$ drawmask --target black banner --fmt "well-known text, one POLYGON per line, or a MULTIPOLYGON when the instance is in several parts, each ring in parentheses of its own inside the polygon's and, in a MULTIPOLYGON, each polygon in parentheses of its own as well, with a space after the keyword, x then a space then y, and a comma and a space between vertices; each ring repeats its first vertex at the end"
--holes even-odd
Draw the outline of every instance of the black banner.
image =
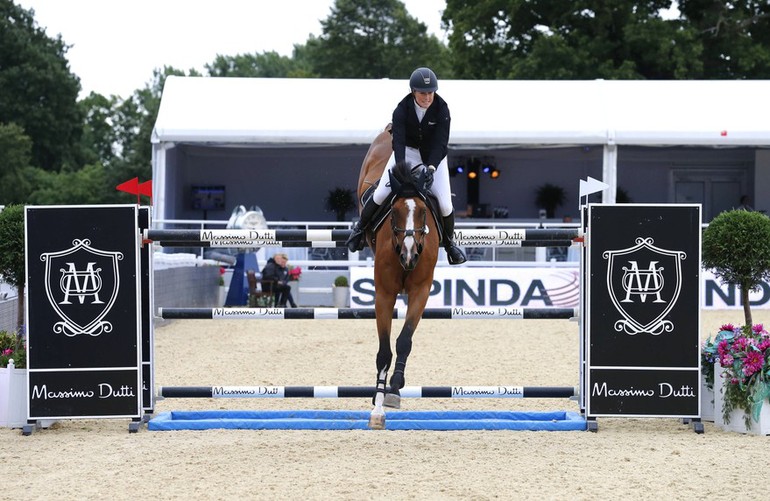
POLYGON ((141 358, 139 319, 140 311, 138 283, 139 267, 139 234, 137 228, 137 207, 132 205, 99 206, 27 206, 26 212, 27 306, 28 364, 30 419, 112 416, 139 417, 141 405, 141 375, 139 370, 141 358))
MULTIPOLYGON (((142 383, 142 409, 152 414, 154 410, 154 396, 152 390, 154 386, 154 368, 152 363, 154 342, 154 328, 152 316, 153 304, 152 244, 148 242, 143 244, 140 250, 140 285, 141 317, 142 383)), ((138 220, 139 230, 150 229, 150 207, 139 207, 138 220)))
POLYGON ((588 237, 587 339, 586 343, 588 415, 637 415, 683 417, 697 417, 699 413, 700 364, 699 360, 700 258, 701 227, 700 205, 606 205, 590 204, 589 208, 588 237))

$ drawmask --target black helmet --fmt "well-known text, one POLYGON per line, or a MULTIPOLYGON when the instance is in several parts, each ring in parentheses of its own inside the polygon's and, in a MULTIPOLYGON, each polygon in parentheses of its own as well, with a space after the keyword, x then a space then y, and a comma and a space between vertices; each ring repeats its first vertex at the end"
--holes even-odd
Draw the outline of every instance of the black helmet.
POLYGON ((414 70, 410 78, 410 86, 413 91, 426 92, 435 92, 438 87, 436 74, 432 70, 426 67, 421 67, 414 70))

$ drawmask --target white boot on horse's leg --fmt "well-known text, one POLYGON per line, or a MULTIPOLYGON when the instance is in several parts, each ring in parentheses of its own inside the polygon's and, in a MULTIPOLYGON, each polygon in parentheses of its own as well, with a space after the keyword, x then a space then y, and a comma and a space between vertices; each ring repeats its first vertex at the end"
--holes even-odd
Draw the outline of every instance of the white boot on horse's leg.
POLYGON ((371 429, 385 429, 385 425, 386 419, 383 407, 384 398, 386 387, 387 369, 386 369, 379 372, 372 402, 374 407, 370 415, 368 426, 371 429))
POLYGON ((376 391, 374 398, 374 407, 370 415, 368 426, 371 429, 381 430, 385 428, 386 419, 383 407, 384 397, 384 393, 380 391, 376 391))

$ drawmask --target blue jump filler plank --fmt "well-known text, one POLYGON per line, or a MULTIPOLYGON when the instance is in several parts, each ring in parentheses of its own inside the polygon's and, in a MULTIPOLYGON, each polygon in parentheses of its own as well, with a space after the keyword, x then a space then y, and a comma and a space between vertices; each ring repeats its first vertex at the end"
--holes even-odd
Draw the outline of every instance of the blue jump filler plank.
MULTIPOLYGON (((290 411, 267 411, 174 411, 162 413, 149 421, 148 430, 155 431, 224 429, 250 429, 261 430, 270 429, 293 430, 341 430, 368 429, 369 411, 296 410, 290 411)), ((438 431, 461 430, 518 430, 541 431, 582 431, 587 429, 585 418, 577 413, 563 411, 539 412, 488 411, 394 411, 387 413, 386 430, 433 430, 438 431)))

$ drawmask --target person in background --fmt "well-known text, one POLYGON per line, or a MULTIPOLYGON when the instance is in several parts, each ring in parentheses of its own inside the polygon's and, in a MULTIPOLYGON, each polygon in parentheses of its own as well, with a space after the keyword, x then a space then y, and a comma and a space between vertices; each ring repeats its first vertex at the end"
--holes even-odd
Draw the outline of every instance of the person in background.
POLYGON ((451 198, 451 192, 447 160, 450 125, 450 115, 447 103, 436 92, 438 86, 436 74, 430 68, 422 67, 415 70, 410 77, 410 93, 403 98, 394 110, 392 118, 392 141, 393 153, 389 159, 377 188, 362 209, 359 221, 354 224, 351 235, 345 244, 352 253, 364 248, 364 233, 381 204, 383 204, 390 194, 389 171, 396 163, 406 161, 412 168, 421 164, 427 169, 428 177, 434 179, 431 190, 438 200, 443 224, 443 243, 449 263, 453 265, 464 263, 467 259, 463 250, 453 242, 455 216, 451 198))
POLYGON ((738 207, 736 209, 740 210, 753 211, 754 209, 749 204, 749 197, 746 195, 742 195, 740 199, 740 203, 738 207))
POLYGON ((288 283, 289 277, 287 265, 288 261, 288 256, 284 253, 276 253, 273 257, 269 259, 262 271, 262 276, 261 278, 263 291, 272 292, 275 298, 273 306, 285 308, 288 301, 292 308, 297 307, 291 294, 291 288, 288 283))

